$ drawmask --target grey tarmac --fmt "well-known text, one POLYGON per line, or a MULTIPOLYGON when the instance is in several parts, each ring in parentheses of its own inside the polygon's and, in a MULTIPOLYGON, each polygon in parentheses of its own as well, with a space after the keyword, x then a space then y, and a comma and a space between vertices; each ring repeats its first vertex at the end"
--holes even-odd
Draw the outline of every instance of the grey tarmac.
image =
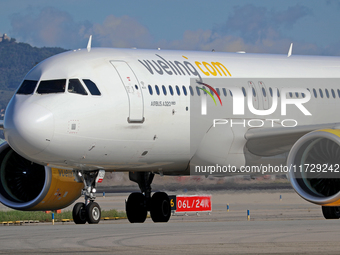
MULTIPOLYGON (((340 220, 324 220, 319 207, 308 203, 291 191, 275 191, 267 192, 256 191, 236 192, 216 192, 212 193, 213 201, 213 210, 210 216, 206 213, 184 215, 180 214, 171 217, 168 223, 153 223, 149 217, 144 224, 131 224, 126 220, 102 221, 97 225, 76 225, 72 223, 58 223, 53 226, 49 223, 29 224, 18 226, 0 226, 0 254, 265 254, 339 254, 340 250, 339 234, 340 230, 340 220), (251 219, 247 221, 246 212, 249 208, 251 219), (230 206, 230 212, 225 211, 227 202, 230 206), (282 201, 278 198, 282 195, 282 201)), ((98 198, 98 202, 106 208, 111 203, 120 208, 118 200, 128 194, 111 194, 103 198, 98 198)))

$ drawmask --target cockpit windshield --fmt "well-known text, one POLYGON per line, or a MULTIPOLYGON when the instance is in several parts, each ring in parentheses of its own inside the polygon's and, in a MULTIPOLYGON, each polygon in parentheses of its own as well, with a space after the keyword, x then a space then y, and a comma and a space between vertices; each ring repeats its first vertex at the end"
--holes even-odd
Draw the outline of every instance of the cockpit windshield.
POLYGON ((66 79, 62 79, 58 80, 49 80, 41 81, 37 90, 37 93, 42 94, 57 93, 61 93, 65 92, 66 79))
POLYGON ((84 88, 83 86, 78 79, 70 79, 69 82, 68 87, 68 91, 69 93, 73 93, 83 95, 88 95, 88 94, 84 88))
MULTIPOLYGON (((87 88, 91 95, 100 97, 101 93, 94 82, 88 79, 82 79, 83 83, 78 79, 58 79, 56 80, 41 80, 35 93, 42 94, 61 93, 65 93, 66 84, 67 86, 67 92, 70 93, 84 95, 88 95, 87 88), (87 87, 85 89, 84 83, 87 87)), ((33 94, 36 88, 38 81, 30 80, 24 80, 17 92, 17 94, 28 95, 33 94)))
POLYGON ((17 94, 27 95, 32 94, 33 94, 34 91, 36 87, 38 81, 30 80, 24 80, 19 89, 17 92, 17 94))
POLYGON ((98 96, 102 95, 101 94, 96 85, 94 82, 88 79, 83 79, 83 81, 92 95, 98 96))

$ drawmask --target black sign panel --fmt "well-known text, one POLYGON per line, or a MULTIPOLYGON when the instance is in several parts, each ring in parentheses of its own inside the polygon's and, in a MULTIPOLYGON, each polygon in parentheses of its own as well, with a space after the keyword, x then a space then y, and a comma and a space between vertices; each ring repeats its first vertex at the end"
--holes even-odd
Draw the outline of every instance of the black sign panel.
POLYGON ((171 210, 174 211, 178 210, 177 209, 176 196, 177 195, 171 195, 169 196, 170 202, 171 210))

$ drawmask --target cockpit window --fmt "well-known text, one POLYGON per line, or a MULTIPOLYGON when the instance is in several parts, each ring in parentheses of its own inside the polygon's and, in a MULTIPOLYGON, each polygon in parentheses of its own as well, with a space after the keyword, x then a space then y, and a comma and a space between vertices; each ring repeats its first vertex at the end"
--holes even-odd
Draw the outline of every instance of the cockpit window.
POLYGON ((96 95, 100 96, 101 94, 97 87, 95 83, 88 79, 83 79, 83 81, 92 95, 96 95))
POLYGON ((62 79, 58 80, 49 80, 41 81, 37 90, 37 93, 41 94, 56 93, 61 93, 65 92, 66 79, 62 79))
POLYGON ((17 92, 17 94, 22 94, 24 95, 33 94, 34 91, 36 87, 38 81, 30 80, 24 80, 19 89, 17 92))
POLYGON ((70 93, 74 93, 82 95, 87 95, 87 93, 83 86, 78 79, 70 79, 69 81, 68 88, 68 92, 70 93))

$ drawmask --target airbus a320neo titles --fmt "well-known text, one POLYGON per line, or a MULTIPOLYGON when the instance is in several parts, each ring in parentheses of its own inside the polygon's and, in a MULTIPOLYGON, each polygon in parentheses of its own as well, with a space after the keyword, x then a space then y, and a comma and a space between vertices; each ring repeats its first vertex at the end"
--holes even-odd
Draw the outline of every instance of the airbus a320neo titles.
MULTIPOLYGON (((94 48, 89 44, 87 48, 62 53, 49 58, 38 64, 27 74, 7 106, 4 120, 1 124, 7 141, 0 146, 0 200, 4 205, 17 210, 54 210, 68 206, 81 196, 85 196, 85 203, 76 203, 73 209, 73 219, 76 224, 99 223, 101 215, 101 208, 95 201, 96 184, 102 181, 106 172, 120 171, 129 172, 130 181, 138 183, 141 192, 129 194, 126 204, 127 219, 132 223, 144 222, 149 211, 154 222, 168 222, 171 212, 169 198, 165 192, 151 193, 151 185, 155 174, 166 175, 190 175, 190 170, 205 165, 230 165, 239 170, 242 166, 265 165, 292 167, 296 169, 306 165, 337 166, 340 160, 340 116, 337 111, 340 107, 340 57, 279 55, 155 50, 94 48), (214 114, 214 122, 206 119, 209 114, 214 114), (209 91, 213 98, 205 97, 209 91)), ((293 188, 302 198, 322 206, 325 218, 340 218, 340 178, 330 178, 304 171, 289 171, 288 175, 293 188)))

